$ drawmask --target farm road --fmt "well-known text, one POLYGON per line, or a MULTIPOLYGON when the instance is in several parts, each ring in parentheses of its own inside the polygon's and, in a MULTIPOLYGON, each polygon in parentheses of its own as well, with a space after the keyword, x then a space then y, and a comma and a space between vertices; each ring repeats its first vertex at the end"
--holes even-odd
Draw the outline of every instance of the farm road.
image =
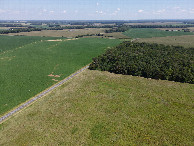
POLYGON ((46 90, 36 96, 30 100, 22 104, 22 105, 15 109, 11 111, 5 115, 1 117, 0 118, 0 124, 10 117, 11 116, 16 113, 20 111, 24 108, 31 104, 48 93, 49 93, 55 89, 56 88, 60 86, 64 83, 72 78, 78 74, 82 72, 88 68, 90 66, 87 66, 79 70, 75 73, 66 78, 58 83, 52 86, 46 90))

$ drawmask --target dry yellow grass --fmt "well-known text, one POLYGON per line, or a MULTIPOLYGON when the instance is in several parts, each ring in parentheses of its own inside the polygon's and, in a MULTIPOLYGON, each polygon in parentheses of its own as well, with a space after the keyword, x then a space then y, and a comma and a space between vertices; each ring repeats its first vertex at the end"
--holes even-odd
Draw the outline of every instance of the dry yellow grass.
POLYGON ((57 30, 47 30, 37 31, 27 32, 13 33, 9 33, 9 35, 17 35, 32 36, 43 36, 58 37, 75 37, 79 35, 95 34, 103 33, 106 29, 104 28, 87 28, 85 29, 73 29, 57 30))
POLYGON ((194 35, 186 35, 182 36, 171 36, 163 37, 147 38, 142 38, 135 41, 142 42, 155 43, 169 45, 178 45, 186 47, 194 47, 194 35))

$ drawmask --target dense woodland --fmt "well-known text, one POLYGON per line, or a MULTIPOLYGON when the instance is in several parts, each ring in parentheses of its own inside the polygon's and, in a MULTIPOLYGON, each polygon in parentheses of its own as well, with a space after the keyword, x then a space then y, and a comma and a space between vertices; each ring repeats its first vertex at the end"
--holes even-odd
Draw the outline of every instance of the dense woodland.
POLYGON ((194 48, 184 48, 180 46, 167 46, 159 44, 138 43, 128 42, 124 42, 117 47, 107 50, 106 53, 96 58, 93 58, 93 62, 91 63, 89 68, 92 70, 99 70, 112 72, 118 74, 140 76, 148 78, 167 80, 173 81, 190 83, 194 84, 194 48))

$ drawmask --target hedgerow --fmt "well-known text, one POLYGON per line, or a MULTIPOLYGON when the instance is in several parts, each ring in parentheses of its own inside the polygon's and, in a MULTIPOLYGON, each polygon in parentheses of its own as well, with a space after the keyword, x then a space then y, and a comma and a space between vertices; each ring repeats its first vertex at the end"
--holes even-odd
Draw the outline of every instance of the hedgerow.
POLYGON ((194 83, 194 48, 186 48, 179 46, 167 46, 160 44, 137 43, 131 42, 124 42, 117 47, 107 50, 106 53, 93 59, 93 61, 90 65, 89 69, 94 70, 108 71, 114 73, 119 74, 139 76, 149 78, 167 80, 181 82, 190 83, 194 83))

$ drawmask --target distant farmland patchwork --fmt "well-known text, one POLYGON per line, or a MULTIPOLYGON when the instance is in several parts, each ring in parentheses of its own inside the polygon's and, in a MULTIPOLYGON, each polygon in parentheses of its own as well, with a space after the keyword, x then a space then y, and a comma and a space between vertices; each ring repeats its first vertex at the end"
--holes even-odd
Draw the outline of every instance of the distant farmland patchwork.
MULTIPOLYGON (((192 129, 193 125, 193 109, 192 98, 193 84, 180 83, 169 81, 154 80, 149 78, 144 78, 137 76, 115 74, 102 71, 96 71, 86 70, 64 84, 21 112, 8 120, 0 124, 0 145, 193 145, 192 129)), ((109 48, 117 45, 123 41, 156 43, 168 45, 180 45, 186 47, 194 47, 194 32, 185 32, 180 28, 172 28, 179 31, 165 31, 166 28, 159 29, 151 28, 129 28, 122 30, 119 29, 122 25, 115 26, 110 33, 105 33, 109 28, 90 28, 78 29, 46 30, 4 34, 0 35, 0 117, 12 109, 56 83, 70 75, 91 62, 93 58, 104 53, 109 48)), ((134 51, 135 57, 139 57, 145 58, 145 47, 142 52, 134 51)), ((124 63, 124 57, 120 56, 113 56, 112 61, 121 58, 125 67, 133 66, 124 63)), ((48 25, 30 25, 39 28, 53 28, 48 25)), ((127 58, 132 54, 122 51, 123 55, 127 58)), ((139 25, 143 24, 151 25, 155 23, 136 23, 139 25)), ((117 60, 113 65, 120 68, 117 60)), ((174 23, 157 23, 160 25, 174 23)), ((105 60, 105 56, 102 56, 101 61, 105 60)), ((155 63, 152 55, 151 62, 155 63)), ((160 60, 165 60, 163 55, 160 60)), ((1 27, 0 31, 6 28, 1 27)), ((161 56, 162 53, 156 53, 161 56)), ((109 59, 111 55, 107 55, 109 59)))
POLYGON ((37 94, 58 81, 66 77, 77 70, 91 62, 92 58, 104 52, 107 47, 111 47, 116 45, 120 43, 120 40, 100 39, 85 39, 71 40, 63 39, 60 41, 45 41, 54 38, 34 37, 22 37, 0 36, 0 47, 1 51, 0 56, 0 95, 0 115, 11 109, 21 103, 25 101, 31 97, 37 94))
POLYGON ((150 28, 132 28, 134 29, 129 29, 129 30, 123 33, 123 34, 132 38, 146 38, 159 37, 174 36, 189 35, 194 35, 194 33, 192 32, 175 31, 171 32, 173 31, 166 31, 150 28))
MULTIPOLYGON (((2 114, 40 92, 79 69, 85 65, 91 62, 92 58, 104 52, 105 48, 114 46, 122 42, 116 39, 112 40, 108 39, 91 38, 87 38, 75 40, 69 40, 59 36, 70 37, 74 37, 78 35, 96 34, 104 32, 104 28, 90 28, 86 29, 53 30, 45 30, 38 32, 37 31, 17 33, 13 35, 35 35, 33 36, 5 36, 7 35, 0 36, 0 75, 0 115, 2 114), (51 41, 58 39, 61 41, 51 41), (42 36, 48 36, 46 37, 40 37, 42 36)), ((123 33, 121 32, 105 33, 103 37, 128 38, 141 38, 135 41, 146 42, 153 42, 170 45, 181 45, 187 47, 194 46, 193 41, 194 33, 190 32, 177 31, 177 32, 172 31, 172 32, 149 28, 133 28, 123 33)))
POLYGON ((106 29, 102 28, 88 28, 86 29, 72 29, 56 30, 46 30, 38 31, 26 32, 14 33, 10 33, 10 35, 17 35, 32 36, 44 36, 59 37, 75 37, 79 35, 95 34, 103 33, 106 29))

